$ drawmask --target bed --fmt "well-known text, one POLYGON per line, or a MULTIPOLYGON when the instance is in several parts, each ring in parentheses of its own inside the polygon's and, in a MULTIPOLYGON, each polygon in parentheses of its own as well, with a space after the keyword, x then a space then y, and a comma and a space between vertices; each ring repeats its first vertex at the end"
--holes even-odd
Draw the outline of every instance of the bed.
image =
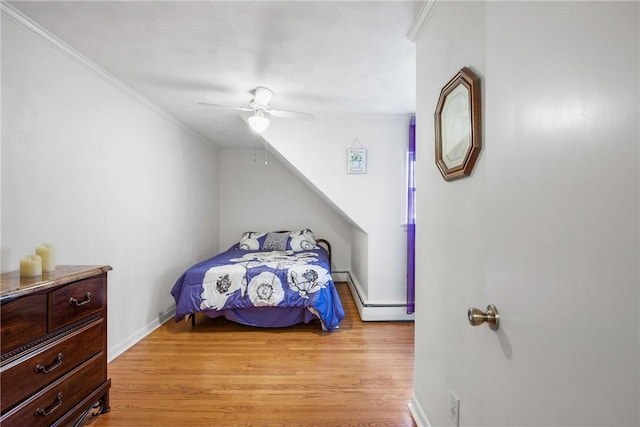
POLYGON ((178 278, 171 291, 176 303, 176 322, 191 316, 192 322, 196 313, 203 313, 210 318, 223 317, 241 324, 260 327, 286 327, 319 319, 324 330, 331 331, 337 329, 344 316, 344 311, 331 275, 330 243, 323 239, 316 239, 311 229, 294 231, 262 232, 245 232, 239 241, 227 250, 188 269, 178 278))

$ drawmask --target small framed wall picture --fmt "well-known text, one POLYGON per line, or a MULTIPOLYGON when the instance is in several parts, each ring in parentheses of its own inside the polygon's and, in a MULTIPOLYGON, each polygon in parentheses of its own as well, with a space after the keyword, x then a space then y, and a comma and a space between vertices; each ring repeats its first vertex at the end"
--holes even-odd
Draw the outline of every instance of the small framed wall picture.
POLYGON ((367 174, 367 150, 364 148, 347 148, 347 174, 367 174))
POLYGON ((445 181, 450 181, 471 175, 482 146, 480 79, 473 71, 465 67, 460 70, 442 89, 437 105, 435 115, 435 150, 436 164, 445 181))

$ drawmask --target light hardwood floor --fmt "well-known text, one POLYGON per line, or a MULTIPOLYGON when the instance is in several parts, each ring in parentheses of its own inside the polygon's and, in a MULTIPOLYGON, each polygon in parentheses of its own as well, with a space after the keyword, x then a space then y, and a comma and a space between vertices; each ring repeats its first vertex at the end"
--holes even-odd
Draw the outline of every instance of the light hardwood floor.
POLYGON ((339 331, 323 332, 319 322, 278 329, 263 329, 238 325, 223 319, 209 319, 200 315, 193 330, 188 322, 170 320, 109 364, 109 374, 112 380, 111 397, 111 411, 90 421, 91 426, 386 426, 402 427, 414 425, 407 406, 411 398, 412 386, 414 327, 412 322, 362 322, 346 284, 340 283, 338 287, 346 314, 339 331))

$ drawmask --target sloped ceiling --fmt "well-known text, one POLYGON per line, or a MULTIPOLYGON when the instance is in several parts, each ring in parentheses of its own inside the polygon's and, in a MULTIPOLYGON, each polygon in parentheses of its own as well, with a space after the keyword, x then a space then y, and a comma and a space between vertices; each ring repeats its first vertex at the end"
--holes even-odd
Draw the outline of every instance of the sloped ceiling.
MULTIPOLYGON (((13 1, 7 3, 222 149, 254 147, 256 138, 238 112, 199 105, 200 101, 236 106, 246 106, 252 98, 251 90, 258 86, 267 86, 275 92, 270 107, 311 113, 317 116, 344 115, 412 114, 415 110, 415 47, 407 38, 408 31, 423 2, 291 1, 13 1)), ((271 126, 278 126, 278 121, 287 119, 275 119, 271 126)))

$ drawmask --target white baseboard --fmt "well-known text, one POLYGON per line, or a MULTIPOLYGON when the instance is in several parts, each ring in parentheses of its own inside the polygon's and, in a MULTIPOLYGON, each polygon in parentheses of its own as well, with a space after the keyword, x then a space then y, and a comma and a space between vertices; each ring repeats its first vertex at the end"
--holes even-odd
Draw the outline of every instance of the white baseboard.
POLYGON ((424 412, 419 404, 416 399, 415 394, 412 394, 412 400, 408 403, 408 407, 412 417, 414 421, 418 427, 432 427, 424 412))
POLYGON ((415 317, 414 314, 407 314, 406 309, 406 305, 398 304, 369 304, 362 298, 363 292, 359 285, 349 272, 331 272, 335 281, 347 282, 351 293, 353 296, 360 316, 363 321, 414 321, 415 317))
POLYGON ((152 321, 122 341, 108 348, 108 362, 112 361, 122 354, 127 350, 140 341, 175 315, 175 307, 166 312, 159 314, 158 318, 152 321))

